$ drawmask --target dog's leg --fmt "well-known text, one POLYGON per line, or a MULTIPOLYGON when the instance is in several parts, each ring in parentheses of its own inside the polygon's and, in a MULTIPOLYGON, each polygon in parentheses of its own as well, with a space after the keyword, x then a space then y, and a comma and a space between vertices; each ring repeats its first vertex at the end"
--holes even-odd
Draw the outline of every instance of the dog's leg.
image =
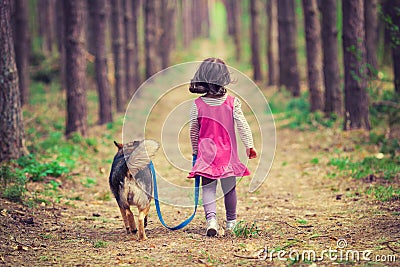
POLYGON ((122 218, 124 222, 124 224, 126 228, 127 233, 129 234, 129 224, 128 219, 126 214, 126 210, 125 209, 120 207, 120 211, 122 216, 122 218))
POLYGON ((145 233, 145 228, 144 223, 145 219, 147 216, 150 209, 150 205, 145 208, 146 209, 140 210, 139 209, 139 213, 138 224, 139 222, 138 230, 138 234, 139 240, 141 240, 142 241, 147 239, 147 237, 145 233))
POLYGON ((129 207, 126 211, 126 213, 129 225, 130 231, 128 229, 128 234, 132 233, 135 234, 137 233, 137 230, 134 218, 134 216, 131 210, 130 209, 129 207))

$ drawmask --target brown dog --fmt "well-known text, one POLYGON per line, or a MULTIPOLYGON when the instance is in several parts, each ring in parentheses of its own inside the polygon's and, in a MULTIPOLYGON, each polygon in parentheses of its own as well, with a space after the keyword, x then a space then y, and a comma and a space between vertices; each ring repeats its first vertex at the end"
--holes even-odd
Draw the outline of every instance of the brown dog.
POLYGON ((150 159, 149 157, 154 155, 160 146, 156 141, 150 140, 143 140, 129 143, 123 145, 114 141, 114 144, 118 147, 118 151, 114 158, 109 178, 109 182, 111 190, 115 197, 121 212, 122 217, 128 234, 138 232, 138 236, 139 240, 143 240, 147 239, 145 232, 145 227, 147 224, 147 216, 150 208, 153 186, 151 172, 149 167, 150 159), (139 209, 138 224, 138 230, 136 227, 134 216, 130 208, 131 204, 135 206, 139 209))

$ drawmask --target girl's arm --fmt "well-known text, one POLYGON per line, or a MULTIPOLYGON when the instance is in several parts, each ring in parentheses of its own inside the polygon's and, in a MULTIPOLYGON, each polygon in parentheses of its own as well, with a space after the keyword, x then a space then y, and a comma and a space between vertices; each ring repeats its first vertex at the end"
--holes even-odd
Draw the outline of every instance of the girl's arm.
POLYGON ((199 126, 197 116, 198 118, 198 112, 197 107, 195 103, 193 103, 190 114, 190 136, 193 154, 193 155, 197 155, 198 149, 198 144, 199 130, 199 126))
POLYGON ((246 149, 247 155, 250 158, 255 158, 256 156, 256 152, 254 148, 254 146, 252 134, 250 127, 245 117, 244 116, 241 106, 241 101, 237 98, 235 96, 234 102, 234 106, 233 115, 238 131, 240 138, 244 145, 246 149))

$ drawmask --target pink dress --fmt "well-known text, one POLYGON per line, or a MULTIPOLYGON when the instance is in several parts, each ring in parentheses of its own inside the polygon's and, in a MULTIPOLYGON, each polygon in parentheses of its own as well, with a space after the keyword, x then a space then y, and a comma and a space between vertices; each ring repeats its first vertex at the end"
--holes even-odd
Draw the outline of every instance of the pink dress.
POLYGON ((198 112, 198 121, 200 125, 198 143, 198 153, 196 162, 188 176, 190 178, 194 177, 198 175, 213 179, 219 179, 233 176, 240 177, 250 175, 250 172, 246 166, 240 162, 238 155, 233 113, 234 105, 234 97, 228 95, 225 102, 218 106, 211 106, 207 104, 200 98, 196 99, 195 102, 198 112))

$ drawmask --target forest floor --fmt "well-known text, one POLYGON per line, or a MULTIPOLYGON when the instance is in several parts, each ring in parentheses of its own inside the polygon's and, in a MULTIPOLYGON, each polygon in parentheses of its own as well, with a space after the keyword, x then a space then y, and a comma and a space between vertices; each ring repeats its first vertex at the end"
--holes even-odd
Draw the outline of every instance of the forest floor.
MULTIPOLYGON (((277 145, 274 161, 267 179, 255 193, 248 193, 246 181, 237 185, 238 199, 238 219, 250 225, 254 222, 259 231, 252 236, 238 237, 230 233, 213 238, 205 236, 205 220, 201 206, 192 222, 182 230, 170 231, 162 226, 158 219, 153 202, 149 215, 146 241, 138 241, 136 236, 127 235, 115 199, 109 195, 108 175, 116 149, 112 143, 112 139, 120 140, 120 129, 113 132, 106 126, 91 126, 89 137, 99 140, 94 151, 88 157, 95 159, 96 165, 83 158, 69 176, 55 179, 60 187, 45 191, 42 183, 27 183, 28 192, 40 191, 48 193, 49 201, 40 202, 32 207, 0 199, 0 265, 9 266, 234 266, 266 266, 309 265, 313 266, 350 265, 398 266, 400 261, 400 202, 398 198, 384 202, 379 201, 365 191, 372 185, 386 182, 374 177, 358 179, 339 173, 335 167, 327 165, 331 158, 345 157, 360 159, 378 154, 378 148, 373 145, 359 145, 369 137, 363 132, 345 132, 334 128, 322 128, 316 131, 302 131, 283 127, 285 120, 276 116, 277 145), (96 182, 89 183, 88 177, 96 177, 96 182), (328 174, 338 172, 335 178, 328 174), (111 135, 104 139, 104 133, 111 135)), ((188 217, 193 208, 181 208, 162 204, 163 217, 169 225, 176 225, 188 217)), ((167 161, 156 166, 159 172, 170 173, 172 182, 184 179, 184 174, 178 177, 171 171, 167 161)), ((217 202, 220 226, 224 226, 224 216, 223 200, 217 202)), ((162 116, 152 121, 153 125, 162 125, 162 116)), ((187 141, 182 150, 190 152, 190 145, 187 141)), ((263 90, 267 96, 272 94, 272 88, 263 90)))
MULTIPOLYGON (((169 231, 160 224, 153 203, 146 232, 149 240, 139 242, 135 237, 126 234, 115 200, 100 197, 108 194, 108 175, 111 164, 98 166, 98 169, 81 167, 80 171, 99 178, 93 187, 85 187, 74 178, 63 180, 59 193, 71 197, 51 204, 44 203, 32 208, 0 199, 1 250, 0 263, 6 266, 45 266, 49 265, 72 266, 140 266, 241 265, 245 266, 262 265, 315 264, 330 265, 334 263, 361 265, 376 264, 380 266, 397 265, 399 260, 400 214, 400 201, 379 202, 370 196, 362 193, 375 181, 353 179, 349 177, 327 178, 328 170, 334 171, 327 163, 334 153, 332 149, 340 150, 340 156, 362 157, 374 153, 374 149, 354 149, 357 145, 356 139, 363 138, 363 133, 350 134, 328 129, 311 132, 292 130, 280 127, 277 122, 277 148, 274 162, 267 180, 255 193, 247 193, 247 186, 238 184, 238 219, 251 223, 255 221, 260 234, 251 237, 237 237, 231 234, 210 238, 205 236, 205 223, 201 209, 188 227, 178 231, 169 231), (312 250, 316 253, 315 258, 301 258, 296 261, 289 260, 312 250), (312 159, 319 158, 317 165, 312 159)), ((188 217, 192 209, 162 205, 163 216, 168 224, 175 225, 188 217)), ((116 151, 112 145, 102 144, 96 157, 110 160, 116 151)), ((218 200, 219 224, 223 225, 223 201, 218 200)), ((35 187, 37 183, 30 183, 27 188, 35 187)), ((105 130, 100 127, 92 132, 105 130)))

